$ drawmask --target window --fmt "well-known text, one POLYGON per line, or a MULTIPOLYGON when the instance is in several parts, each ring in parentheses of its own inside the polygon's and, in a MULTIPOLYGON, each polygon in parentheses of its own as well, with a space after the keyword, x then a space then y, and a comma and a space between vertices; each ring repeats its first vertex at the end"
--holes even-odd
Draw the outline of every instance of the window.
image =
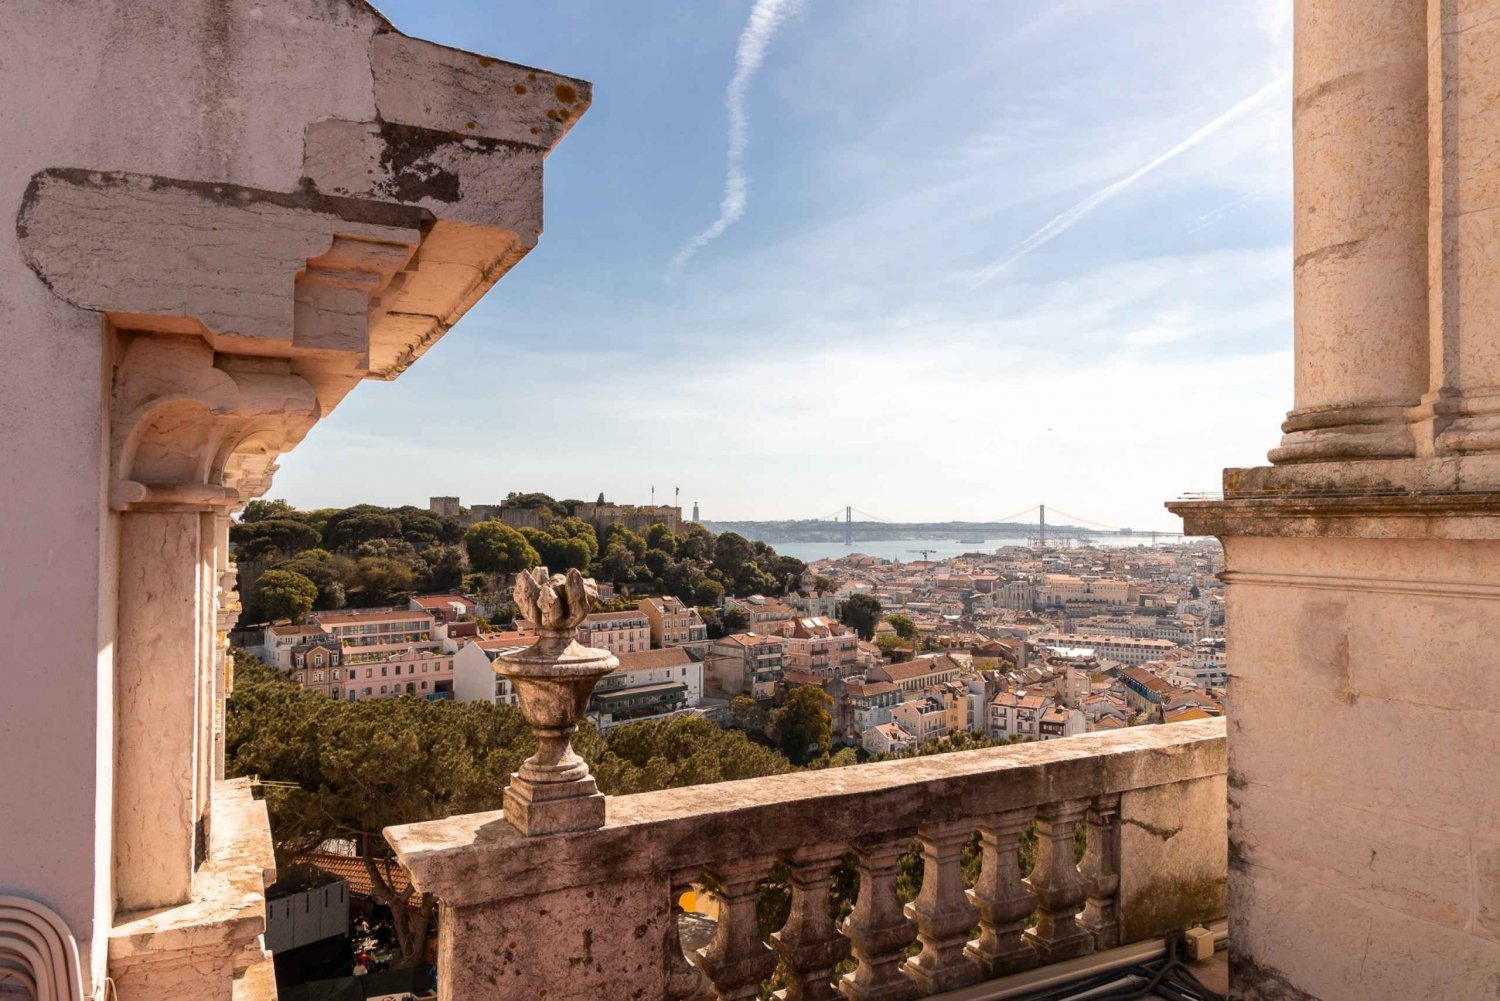
POLYGON ((381 676, 388 676, 388 667, 383 665, 382 664, 381 672, 381 676))
MULTIPOLYGON (((365 676, 367 680, 372 677, 372 673, 373 669, 367 667, 365 676)), ((366 693, 368 694, 368 689, 366 693)))
POLYGON ((372 688, 366 685, 363 689, 362 695, 368 696, 372 694, 372 688))
POLYGON ((388 686, 384 685, 380 685, 380 694, 388 694, 388 686))

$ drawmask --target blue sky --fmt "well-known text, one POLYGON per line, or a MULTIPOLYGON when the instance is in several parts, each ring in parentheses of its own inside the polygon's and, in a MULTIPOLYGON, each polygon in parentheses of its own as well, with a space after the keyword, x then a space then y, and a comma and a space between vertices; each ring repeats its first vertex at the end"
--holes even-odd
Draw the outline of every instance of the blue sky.
POLYGON ((1291 403, 1290 0, 786 0, 761 0, 757 24, 746 34, 755 0, 445 0, 384 0, 380 8, 407 33, 592 80, 595 103, 546 163, 546 231, 538 247, 400 381, 361 386, 284 461, 272 493, 304 506, 419 503, 433 493, 490 503, 513 489, 636 503, 670 497, 675 486, 710 519, 816 517, 850 504, 888 519, 993 519, 1039 502, 1108 524, 1174 526, 1160 502, 1185 491, 1217 489, 1222 466, 1261 464, 1291 403), (683 250, 722 215, 733 105, 742 113, 742 212, 688 255, 683 250), (739 60, 737 99, 725 102, 739 60))

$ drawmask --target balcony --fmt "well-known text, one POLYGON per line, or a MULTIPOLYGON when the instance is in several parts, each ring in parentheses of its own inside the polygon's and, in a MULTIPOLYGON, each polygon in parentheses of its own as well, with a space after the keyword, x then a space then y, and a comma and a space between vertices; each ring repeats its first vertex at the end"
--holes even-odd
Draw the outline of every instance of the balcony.
POLYGON ((497 811, 390 829, 385 834, 420 888, 441 900, 439 994, 447 1001, 500 997, 677 998, 755 999, 767 986, 784 988, 786 999, 847 997, 855 1001, 926 997, 985 982, 999 991, 1018 977, 1035 984, 1053 964, 1066 975, 1078 958, 1158 939, 1166 933, 1224 917, 1227 878, 1225 729, 1221 719, 611 798, 600 829, 527 838, 497 811), (677 900, 694 887, 709 888, 718 905, 717 927, 708 945, 685 952, 680 941, 677 900), (774 873, 789 877, 789 916, 767 939, 757 912, 762 889, 774 873), (915 847, 921 851, 921 890, 904 908, 897 894, 901 857, 915 847), (840 879, 859 884, 852 911, 836 922, 830 904, 840 879), (1023 879, 1021 845, 1035 831, 1035 866, 1023 879), (979 856, 977 882, 965 889, 965 854, 979 856), (1075 865, 1075 834, 1081 824, 1086 848, 1075 865))

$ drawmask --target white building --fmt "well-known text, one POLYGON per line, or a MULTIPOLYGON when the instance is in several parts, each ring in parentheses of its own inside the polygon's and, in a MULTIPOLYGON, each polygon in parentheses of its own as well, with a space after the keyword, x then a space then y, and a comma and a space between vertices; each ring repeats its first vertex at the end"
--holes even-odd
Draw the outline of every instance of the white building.
POLYGON ((494 672, 494 662, 501 654, 521 649, 530 644, 531 638, 523 638, 518 632, 483 637, 466 642, 453 657, 453 691, 455 699, 460 702, 489 701, 498 704, 517 705, 517 699, 511 682, 494 672))
POLYGON ((686 649, 678 646, 619 655, 620 666, 598 682, 590 698, 589 714, 602 732, 624 723, 661 718, 700 706, 703 694, 703 663, 694 659, 686 649))

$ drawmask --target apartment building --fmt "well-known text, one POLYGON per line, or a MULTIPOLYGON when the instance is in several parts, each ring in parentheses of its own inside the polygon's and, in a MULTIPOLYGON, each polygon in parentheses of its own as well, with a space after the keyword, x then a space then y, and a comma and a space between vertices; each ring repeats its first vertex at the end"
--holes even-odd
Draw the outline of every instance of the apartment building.
POLYGON ((434 700, 454 698, 453 684, 455 655, 431 649, 412 648, 404 651, 393 651, 377 659, 368 659, 355 663, 346 658, 343 668, 332 668, 327 692, 331 697, 353 701, 410 696, 434 700))
POLYGON ((859 670, 859 639, 857 633, 838 623, 819 617, 799 617, 782 624, 778 632, 786 643, 786 666, 788 670, 794 670, 823 678, 843 677, 859 670))
POLYGON ((902 701, 902 693, 899 687, 892 683, 852 678, 843 683, 841 695, 835 698, 840 732, 862 740, 863 734, 874 727, 891 722, 891 710, 902 701))
POLYGON ((1092 649, 1097 657, 1122 663, 1131 666, 1137 666, 1148 661, 1160 659, 1178 649, 1177 645, 1168 640, 1102 635, 1045 633, 1027 640, 1033 649, 1046 648, 1060 648, 1072 650, 1092 649))
POLYGON ((642 598, 636 607, 648 619, 650 644, 652 648, 684 647, 700 652, 706 650, 708 643, 707 627, 697 609, 682 602, 673 596, 642 598))
POLYGON ((297 625, 284 623, 268 626, 264 630, 260 646, 251 650, 259 660, 284 672, 292 670, 292 652, 296 647, 327 635, 326 631, 315 624, 297 625))
POLYGON ((434 633, 435 619, 430 612, 419 609, 376 608, 313 612, 309 618, 311 622, 339 640, 343 647, 345 664, 383 660, 391 654, 416 649, 437 651, 441 643, 434 633))
POLYGON ((862 738, 862 745, 869 754, 902 754, 913 750, 917 743, 915 738, 897 723, 891 722, 875 726, 865 732, 862 738))
POLYGON ((914 737, 919 744, 931 739, 944 736, 952 732, 966 730, 968 722, 968 692, 963 684, 956 682, 932 686, 916 696, 906 699, 891 708, 892 721, 914 737))
POLYGON ((941 654, 915 658, 906 662, 882 665, 869 669, 866 673, 867 680, 894 683, 902 692, 916 693, 941 683, 955 680, 968 669, 950 655, 941 654))
POLYGON ((989 713, 989 734, 991 738, 1027 738, 1035 740, 1048 740, 1088 732, 1087 720, 1083 710, 1066 708, 1044 691, 1024 690, 998 693, 991 702, 989 713))
POLYGON ((785 641, 779 637, 747 632, 726 636, 712 642, 704 663, 706 680, 710 687, 728 697, 747 695, 759 700, 769 700, 774 697, 784 671, 785 641))
POLYGON ((739 611, 744 613, 748 620, 746 631, 764 634, 775 633, 779 626, 796 616, 796 610, 778 599, 757 595, 744 598, 725 597, 724 602, 724 612, 739 611))
POLYGON ((1120 673, 1127 700, 1130 705, 1139 710, 1158 710, 1173 691, 1173 686, 1169 683, 1143 667, 1131 667, 1120 673))
POLYGON ((342 648, 336 639, 325 634, 310 639, 290 649, 288 657, 290 678, 304 688, 331 695, 334 675, 342 665, 342 648))
POLYGON ((1162 669, 1162 677, 1174 686, 1204 688, 1226 688, 1228 681, 1227 661, 1224 654, 1196 655, 1190 658, 1170 663, 1162 669))
POLYGON ((786 602, 798 614, 808 617, 821 617, 832 620, 836 619, 839 600, 836 594, 830 593, 820 595, 793 593, 786 597, 786 602))
POLYGON ((584 646, 606 650, 618 656, 648 650, 652 647, 650 621, 645 612, 638 609, 614 612, 598 612, 590 614, 578 628, 577 639, 584 646))
POLYGON ((606 731, 623 723, 663 717, 697 706, 703 699, 703 663, 695 660, 683 647, 668 647, 619 655, 620 666, 597 683, 589 701, 589 714, 601 731, 606 731))

